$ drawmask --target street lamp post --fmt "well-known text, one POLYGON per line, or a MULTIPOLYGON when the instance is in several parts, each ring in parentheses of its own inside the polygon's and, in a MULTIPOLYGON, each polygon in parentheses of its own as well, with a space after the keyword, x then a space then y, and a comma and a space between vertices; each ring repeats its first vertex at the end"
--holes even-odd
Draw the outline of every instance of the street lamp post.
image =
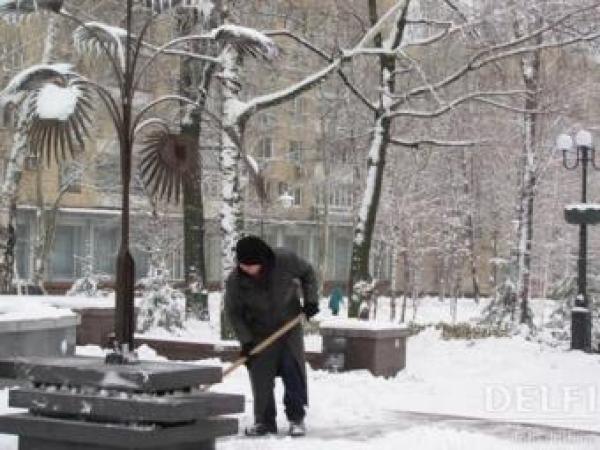
MULTIPOLYGON (((583 213, 578 221, 574 222, 580 225, 579 238, 578 275, 578 291, 571 317, 571 348, 589 351, 591 350, 591 318, 590 303, 587 293, 587 223, 585 215, 583 213)), ((585 130, 580 130, 575 137, 575 144, 576 158, 569 162, 568 154, 574 148, 572 138, 566 134, 561 134, 557 140, 557 145, 563 156, 563 166, 569 170, 575 170, 581 167, 581 202, 584 209, 587 202, 587 176, 589 162, 595 170, 600 170, 595 161, 595 151, 591 133, 585 130)))

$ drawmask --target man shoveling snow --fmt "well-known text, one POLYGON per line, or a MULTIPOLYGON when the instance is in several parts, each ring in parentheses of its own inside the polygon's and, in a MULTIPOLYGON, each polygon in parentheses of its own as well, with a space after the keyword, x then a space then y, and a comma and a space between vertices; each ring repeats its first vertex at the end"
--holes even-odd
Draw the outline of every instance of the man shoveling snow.
POLYGON ((275 377, 280 376, 283 382, 285 391, 283 400, 287 417, 290 423, 289 435, 302 437, 305 433, 305 407, 308 402, 303 333, 300 320, 290 331, 259 353, 255 353, 251 350, 279 329, 302 313, 309 319, 318 312, 317 282, 314 270, 311 265, 290 251, 283 249, 272 249, 258 237, 248 236, 239 240, 236 246, 237 267, 233 269, 227 279, 225 289, 225 309, 241 346, 241 356, 246 357, 254 402, 254 425, 246 429, 246 436, 259 436, 277 432, 275 399, 274 395, 275 377), (303 292, 303 306, 298 295, 298 283, 298 279, 303 292))

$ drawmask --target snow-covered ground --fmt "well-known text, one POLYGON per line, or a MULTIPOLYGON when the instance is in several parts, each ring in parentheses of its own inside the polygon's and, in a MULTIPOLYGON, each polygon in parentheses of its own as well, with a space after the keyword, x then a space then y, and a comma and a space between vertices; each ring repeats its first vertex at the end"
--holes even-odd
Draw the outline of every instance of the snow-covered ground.
MULTIPOLYGON (((473 341, 440 339, 440 332, 431 327, 408 340, 407 368, 393 379, 376 378, 363 371, 335 374, 319 371, 309 370, 310 407, 307 416, 308 436, 302 439, 285 438, 286 423, 281 406, 278 421, 281 436, 253 439, 238 436, 219 441, 217 448, 225 450, 291 450, 313 448, 332 450, 417 448, 423 450, 484 448, 489 449, 540 449, 563 450, 600 448, 600 438, 573 436, 566 439, 563 432, 526 433, 517 437, 510 432, 492 434, 487 430, 452 425, 445 421, 411 422, 406 420, 405 411, 478 417, 504 421, 515 421, 584 430, 600 431, 600 355, 589 355, 546 346, 517 337, 509 338, 492 338, 473 341)), ((251 393, 245 368, 240 368, 212 390, 221 392, 242 393, 247 397, 246 413, 240 416, 241 428, 251 423, 251 393)), ((418 322, 435 323, 446 318, 447 305, 432 299, 421 304, 417 312, 423 314, 418 322)), ((456 308, 461 322, 476 317, 481 305, 475 305, 472 300, 466 300, 456 308)), ((0 436, 0 450, 17 450, 17 441, 14 437, 0 436)), ((78 347, 78 354, 99 355, 103 351, 94 347, 78 347)), ((0 413, 7 413, 7 390, 0 392, 0 413)), ((140 350, 142 359, 155 359, 155 353, 147 347, 140 350)), ((206 332, 210 327, 205 322, 195 324, 206 332)), ((215 360, 198 362, 198 364, 221 364, 215 360)), ((282 387, 278 383, 276 396, 281 399, 282 387)))
MULTIPOLYGON (((439 332, 430 328, 409 340, 406 369, 393 379, 376 378, 363 371, 338 374, 309 370, 309 384, 311 403, 307 416, 308 436, 300 440, 273 437, 249 440, 241 436, 222 440, 217 448, 225 449, 252 450, 317 448, 332 449, 356 449, 387 448, 452 449, 482 448, 491 449, 597 449, 600 442, 585 438, 556 442, 521 442, 476 431, 457 428, 445 424, 407 425, 399 414, 403 411, 412 411, 482 417, 497 420, 518 421, 600 431, 600 397, 598 381, 600 377, 600 356, 549 348, 520 338, 493 338, 469 342, 460 340, 446 341, 440 339, 439 332)), ((242 427, 251 422, 251 396, 246 372, 243 367, 213 390, 245 394, 248 400, 246 411, 241 417, 242 427)), ((1 437, 0 450, 16 450, 16 441, 10 437, 1 437)), ((78 347, 78 353, 87 355, 102 354, 101 350, 94 347, 78 347)), ((6 413, 6 389, 0 393, 1 412, 6 413)), ((141 357, 151 359, 156 357, 152 350, 143 347, 141 357)), ((280 412, 279 421, 282 437, 286 426, 285 419, 280 412)), ((278 384, 276 397, 281 398, 283 388, 278 384)), ((220 364, 215 360, 197 362, 201 364, 220 364)))

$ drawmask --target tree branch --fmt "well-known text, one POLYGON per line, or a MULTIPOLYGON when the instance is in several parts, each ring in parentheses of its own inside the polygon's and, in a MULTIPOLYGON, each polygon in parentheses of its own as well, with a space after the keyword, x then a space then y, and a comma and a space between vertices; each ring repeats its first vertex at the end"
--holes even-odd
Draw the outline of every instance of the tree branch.
POLYGON ((525 94, 527 92, 520 90, 517 91, 493 91, 487 92, 479 91, 470 93, 457 98, 451 102, 433 111, 426 111, 407 109, 409 110, 397 110, 390 113, 389 117, 393 118, 401 116, 408 116, 418 118, 431 118, 440 116, 461 104, 470 100, 481 101, 488 104, 490 100, 484 97, 497 96, 509 96, 525 94))
POLYGON ((486 141, 450 141, 442 140, 431 138, 424 138, 416 140, 408 140, 401 138, 395 137, 391 137, 388 142, 393 145, 394 145, 412 148, 417 148, 422 145, 427 145, 443 147, 472 147, 483 143, 486 141))
POLYGON ((578 9, 565 14, 556 20, 523 36, 479 51, 472 56, 465 64, 443 79, 434 84, 421 86, 413 89, 405 94, 400 101, 392 105, 392 109, 396 109, 409 98, 425 94, 432 89, 439 89, 447 86, 453 83, 471 71, 477 70, 491 63, 514 56, 521 54, 544 49, 560 47, 570 45, 579 42, 592 40, 600 37, 600 33, 577 36, 568 40, 545 44, 514 48, 514 47, 524 43, 548 31, 576 15, 600 7, 600 1, 593 5, 578 9))
POLYGON ((238 116, 243 119, 247 119, 250 114, 261 111, 267 108, 281 104, 289 100, 310 89, 315 85, 321 82, 340 66, 341 58, 338 58, 330 64, 319 71, 292 85, 285 89, 268 94, 256 97, 246 103, 244 107, 240 109, 238 116))
MULTIPOLYGON (((262 33, 268 36, 282 36, 291 38, 322 58, 328 62, 333 62, 334 58, 330 56, 324 51, 305 39, 288 30, 269 30, 262 33)), ((348 78, 341 67, 337 70, 343 82, 359 100, 361 100, 366 107, 375 112, 377 107, 369 100, 367 96, 360 91, 348 78)))

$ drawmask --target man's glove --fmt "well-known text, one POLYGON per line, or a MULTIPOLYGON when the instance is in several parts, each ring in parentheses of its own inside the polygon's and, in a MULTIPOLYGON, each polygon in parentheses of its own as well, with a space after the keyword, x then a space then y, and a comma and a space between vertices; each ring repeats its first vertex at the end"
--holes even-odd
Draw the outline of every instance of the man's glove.
POLYGON ((306 302, 308 303, 305 303, 302 309, 302 311, 308 320, 319 312, 319 309, 318 304, 314 303, 306 302))

